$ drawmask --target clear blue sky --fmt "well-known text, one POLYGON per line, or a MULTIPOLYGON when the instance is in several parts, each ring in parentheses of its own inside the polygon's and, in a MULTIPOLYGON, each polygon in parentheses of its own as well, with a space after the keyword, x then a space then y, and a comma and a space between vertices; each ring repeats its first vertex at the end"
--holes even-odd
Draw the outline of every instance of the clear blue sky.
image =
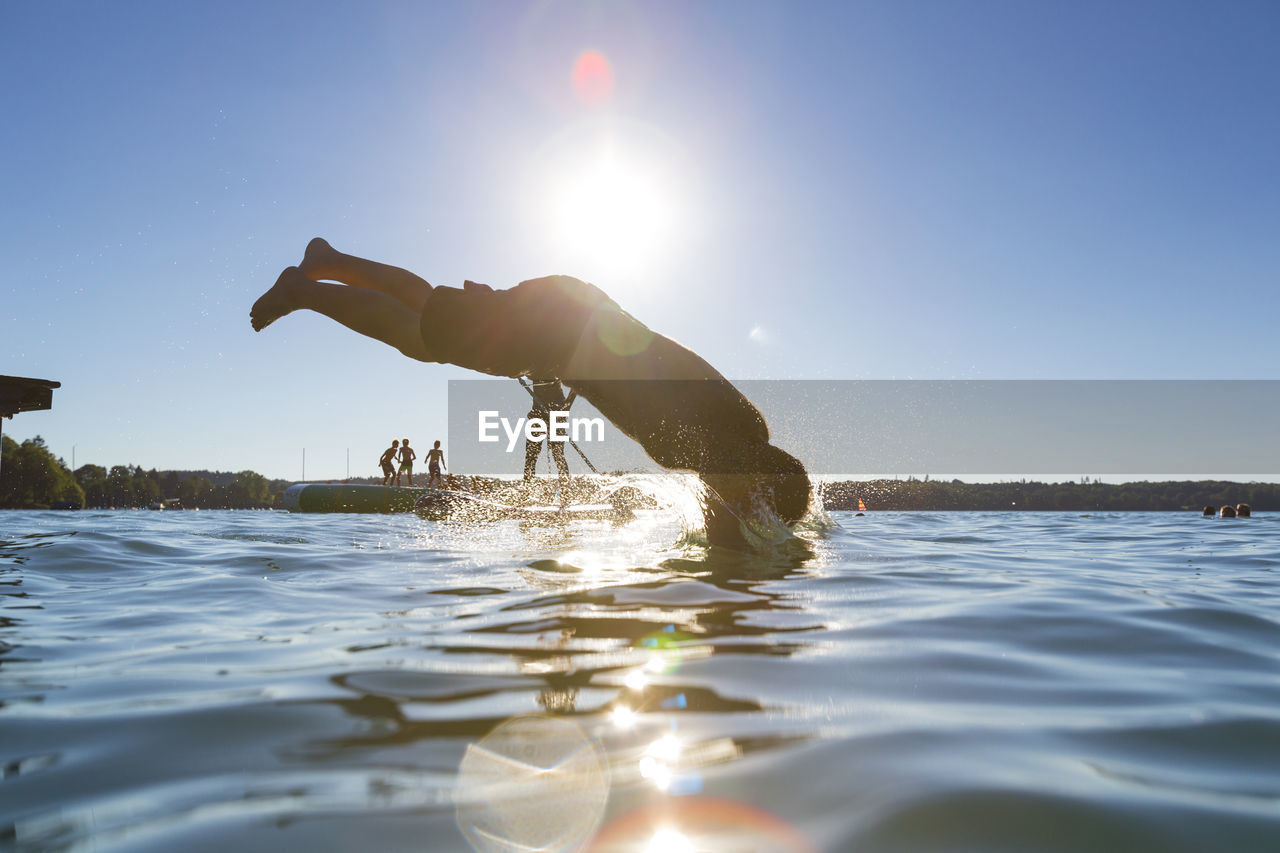
POLYGON ((697 350, 732 378, 1276 378, 1280 305, 1280 6, 1273 2, 638 2, 327 3, 6 3, 0 6, 0 246, 0 373, 61 380, 52 412, 20 415, 2 426, 16 440, 39 434, 68 462, 167 468, 253 469, 272 477, 299 478, 304 446, 311 479, 355 474, 368 475, 391 437, 444 438, 446 382, 464 371, 416 363, 313 314, 294 314, 255 335, 247 309, 316 234, 351 252, 399 264, 443 285, 469 278, 501 286, 548 273, 569 273, 598 283, 641 320, 697 350), (605 57, 614 82, 606 97, 586 97, 573 86, 575 62, 588 50, 605 57), (602 185, 619 188, 608 200, 590 196, 602 185))

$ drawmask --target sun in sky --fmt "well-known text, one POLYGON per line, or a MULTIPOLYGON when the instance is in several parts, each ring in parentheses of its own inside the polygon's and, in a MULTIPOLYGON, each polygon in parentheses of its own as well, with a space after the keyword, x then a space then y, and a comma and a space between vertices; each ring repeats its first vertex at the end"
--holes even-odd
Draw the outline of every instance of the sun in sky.
POLYGON ((553 198, 553 222, 559 242, 576 254, 586 255, 600 262, 635 262, 657 248, 667 215, 662 189, 655 174, 636 163, 614 156, 604 155, 584 165, 573 174, 568 175, 553 198))
POLYGON ((614 93, 614 67, 602 53, 587 49, 573 63, 571 78, 574 94, 581 103, 592 108, 590 116, 564 130, 545 150, 544 171, 550 185, 543 195, 550 242, 561 256, 579 268, 613 272, 640 269, 669 249, 680 215, 677 174, 680 157, 667 140, 652 128, 625 117, 608 105, 614 93))

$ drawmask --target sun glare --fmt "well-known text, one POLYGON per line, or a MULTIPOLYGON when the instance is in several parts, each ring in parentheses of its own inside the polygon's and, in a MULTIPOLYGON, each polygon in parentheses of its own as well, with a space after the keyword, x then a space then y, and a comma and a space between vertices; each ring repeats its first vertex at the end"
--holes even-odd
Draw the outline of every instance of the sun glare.
POLYGON ((604 262, 633 263, 656 249, 665 224, 664 202, 652 177, 607 160, 585 170, 564 185, 557 200, 555 214, 558 233, 566 248, 578 254, 584 254, 604 262))

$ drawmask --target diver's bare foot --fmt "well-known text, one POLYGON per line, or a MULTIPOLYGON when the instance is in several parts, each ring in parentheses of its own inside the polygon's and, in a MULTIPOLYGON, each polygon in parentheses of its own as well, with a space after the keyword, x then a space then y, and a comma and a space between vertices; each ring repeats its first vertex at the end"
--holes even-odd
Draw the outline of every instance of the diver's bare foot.
POLYGON ((309 242, 304 252, 304 258, 297 267, 302 273, 314 281, 320 281, 332 277, 326 274, 332 263, 333 258, 338 254, 324 238, 316 237, 309 242))
POLYGON ((255 331, 260 331, 281 317, 301 307, 298 297, 300 286, 311 281, 296 267, 288 267, 280 275, 275 284, 256 301, 250 310, 251 324, 255 331))

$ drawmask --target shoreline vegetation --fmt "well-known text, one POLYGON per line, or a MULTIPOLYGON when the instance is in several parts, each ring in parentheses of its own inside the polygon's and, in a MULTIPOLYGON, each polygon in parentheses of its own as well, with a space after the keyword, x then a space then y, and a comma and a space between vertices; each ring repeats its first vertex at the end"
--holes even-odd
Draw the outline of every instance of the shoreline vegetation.
MULTIPOLYGON (((1199 511, 1204 507, 1248 502, 1255 511, 1280 511, 1280 484, 1224 481, 1142 481, 1113 484, 1088 479, 1051 483, 1023 480, 1014 482, 968 483, 958 480, 941 481, 922 479, 826 482, 817 485, 826 510, 857 511, 861 500, 867 511, 1199 511)), ((135 465, 100 466, 84 465, 71 472, 38 436, 20 443, 4 436, 0 466, 0 509, 48 509, 53 508, 138 509, 167 504, 167 508, 204 509, 281 509, 284 490, 296 481, 267 478, 253 471, 217 472, 202 470, 145 470, 135 465)), ((510 483, 494 478, 457 478, 470 490, 489 492, 510 483)), ((354 478, 322 482, 379 485, 381 477, 354 478)))
POLYGON ((1194 511, 1198 514, 1207 506, 1249 504, 1253 511, 1280 510, 1280 484, 1210 480, 1198 481, 1139 481, 1116 484, 1105 483, 1085 477, 1078 481, 1047 483, 1028 480, 988 483, 966 483, 959 480, 939 481, 923 479, 826 482, 818 487, 826 510, 858 510, 860 498, 868 510, 933 511, 1194 511))

